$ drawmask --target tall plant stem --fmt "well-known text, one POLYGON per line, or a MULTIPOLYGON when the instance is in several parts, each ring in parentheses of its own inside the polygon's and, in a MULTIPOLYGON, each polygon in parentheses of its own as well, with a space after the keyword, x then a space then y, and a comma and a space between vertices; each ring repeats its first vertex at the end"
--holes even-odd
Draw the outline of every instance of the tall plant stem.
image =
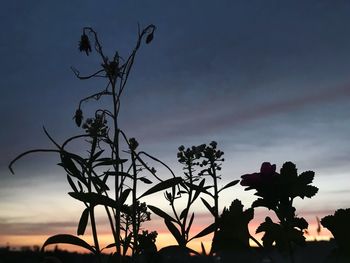
MULTIPOLYGON (((114 121, 114 131, 113 146, 112 153, 115 157, 117 161, 117 165, 114 165, 114 169, 116 173, 115 180, 115 199, 117 203, 119 199, 119 172, 120 172, 119 168, 119 164, 118 160, 120 159, 119 150, 119 140, 118 117, 118 108, 119 98, 116 94, 116 80, 110 78, 110 82, 112 87, 113 108, 114 118, 113 123, 114 121)), ((121 255, 120 232, 120 222, 121 218, 120 209, 118 208, 116 209, 115 218, 115 235, 116 251, 118 255, 121 255)))
POLYGON ((132 149, 131 154, 132 162, 133 174, 133 178, 132 197, 132 217, 133 239, 134 243, 133 246, 132 253, 133 257, 138 250, 138 224, 136 216, 137 210, 137 199, 136 195, 137 185, 137 176, 136 161, 135 154, 132 149))
MULTIPOLYGON (((214 232, 213 236, 214 238, 217 233, 217 229, 218 231, 217 225, 219 217, 219 195, 218 190, 217 177, 216 170, 214 165, 214 161, 212 161, 210 162, 211 166, 211 170, 212 168, 211 174, 213 178, 214 188, 214 198, 213 196, 214 202, 214 218, 216 226, 214 232)), ((210 254, 214 253, 213 252, 213 245, 211 248, 210 254)))
POLYGON ((91 223, 92 231, 95 247, 98 257, 99 262, 101 262, 100 255, 100 249, 98 239, 97 233, 96 224, 94 213, 94 207, 92 206, 91 205, 89 210, 90 214, 90 219, 91 223))

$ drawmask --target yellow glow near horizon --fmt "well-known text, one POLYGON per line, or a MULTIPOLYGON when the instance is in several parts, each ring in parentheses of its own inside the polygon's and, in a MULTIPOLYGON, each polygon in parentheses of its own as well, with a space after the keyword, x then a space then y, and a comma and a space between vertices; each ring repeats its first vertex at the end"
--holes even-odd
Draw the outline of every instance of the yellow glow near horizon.
MULTIPOLYGON (((49 237, 46 235, 9 235, 5 236, 0 236, 0 246, 5 246, 9 245, 10 247, 19 249, 22 247, 26 247, 41 246, 45 241, 49 237)), ((316 230, 311 230, 317 228, 316 224, 310 224, 309 229, 309 234, 305 236, 307 241, 315 241, 328 240, 332 237, 330 232, 326 229, 322 229, 321 233, 317 235, 316 230)), ((177 245, 175 240, 170 233, 165 230, 159 232, 156 243, 158 250, 166 246, 177 245)), ((192 241, 187 245, 191 248, 201 253, 201 243, 202 241, 207 253, 209 251, 210 251, 212 236, 213 235, 209 235, 205 237, 197 240, 192 241)), ((73 252, 88 253, 89 251, 79 247, 70 245, 58 244, 59 249, 67 250, 73 252)), ((100 234, 99 237, 100 246, 103 248, 109 244, 113 243, 113 237, 109 234, 100 234)), ((80 237, 90 244, 93 244, 93 240, 92 235, 88 234, 80 237)), ((257 226, 252 224, 249 228, 250 233, 254 233, 257 226)), ((254 236, 260 243, 261 241, 262 233, 254 236)), ((46 248, 50 250, 54 249, 55 245, 51 245, 46 248)), ((250 244, 252 246, 257 246, 251 239, 250 244)), ((114 249, 107 249, 109 250, 104 250, 104 252, 112 252, 114 249)))

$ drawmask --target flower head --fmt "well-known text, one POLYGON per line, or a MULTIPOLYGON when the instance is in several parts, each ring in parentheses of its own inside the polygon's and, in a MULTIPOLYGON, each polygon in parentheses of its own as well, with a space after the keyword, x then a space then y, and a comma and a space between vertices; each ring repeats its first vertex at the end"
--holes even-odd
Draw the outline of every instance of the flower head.
POLYGON ((79 49, 82 53, 84 51, 88 56, 90 51, 91 53, 92 51, 89 38, 88 37, 84 32, 81 36, 81 38, 79 42, 79 49))
POLYGON ((271 165, 272 164, 268 162, 264 162, 261 166, 260 171, 260 173, 255 173, 242 175, 241 177, 242 179, 240 183, 243 186, 249 186, 244 190, 249 190, 254 189, 258 190, 266 184, 271 182, 278 174, 277 172, 276 174, 276 166, 275 164, 271 165))

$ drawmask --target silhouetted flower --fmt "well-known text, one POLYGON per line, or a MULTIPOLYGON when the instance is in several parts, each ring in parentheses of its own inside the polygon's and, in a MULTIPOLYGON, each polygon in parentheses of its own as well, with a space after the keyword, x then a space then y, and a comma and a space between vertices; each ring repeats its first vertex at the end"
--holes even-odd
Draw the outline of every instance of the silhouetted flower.
POLYGON ((278 173, 276 173, 276 164, 272 165, 268 162, 264 162, 261 166, 260 171, 260 173, 255 173, 242 175, 241 177, 242 179, 240 183, 243 186, 248 186, 245 190, 257 189, 257 190, 262 187, 266 184, 271 182, 275 176, 278 176, 278 173))
POLYGON ((89 38, 88 37, 84 32, 81 36, 81 38, 79 42, 79 49, 82 53, 84 51, 88 56, 90 51, 91 53, 92 51, 89 38))
POLYGON ((86 132, 92 136, 106 136, 108 130, 107 121, 103 115, 97 114, 95 118, 88 118, 83 125, 82 128, 86 130, 86 132))

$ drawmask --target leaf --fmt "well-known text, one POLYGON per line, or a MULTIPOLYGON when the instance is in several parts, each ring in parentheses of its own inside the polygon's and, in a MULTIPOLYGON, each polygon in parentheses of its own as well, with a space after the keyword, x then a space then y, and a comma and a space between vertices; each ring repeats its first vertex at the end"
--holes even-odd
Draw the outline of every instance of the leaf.
POLYGON ((185 241, 180 232, 174 224, 170 221, 166 219, 164 219, 164 221, 167 227, 176 240, 177 242, 180 246, 185 244, 185 241))
POLYGON ((201 242, 201 248, 202 252, 201 252, 203 256, 207 256, 207 255, 203 242, 201 242))
POLYGON ((121 164, 127 162, 127 159, 117 159, 119 160, 108 158, 99 158, 101 159, 97 159, 96 162, 99 162, 93 166, 94 168, 99 166, 103 166, 116 165, 121 164))
POLYGON ((306 172, 302 172, 298 177, 298 181, 301 183, 306 185, 312 183, 312 182, 314 178, 315 173, 312 171, 304 171, 306 172))
POLYGON ((220 192, 225 189, 226 189, 235 185, 240 181, 238 180, 233 180, 235 181, 231 181, 231 182, 227 184, 218 191, 219 192, 220 192))
POLYGON ((193 198, 191 201, 193 203, 198 197, 202 191, 200 190, 205 188, 203 188, 205 181, 205 179, 202 179, 198 186, 198 189, 197 189, 193 198))
POLYGON ((96 160, 104 151, 105 150, 100 150, 100 151, 94 154, 91 159, 92 162, 96 160))
POLYGON ((120 206, 124 204, 128 197, 131 191, 131 189, 125 189, 122 193, 119 198, 119 204, 120 206))
POLYGON ((91 179, 95 186, 98 186, 101 190, 105 191, 103 190, 109 190, 109 188, 106 184, 106 183, 102 181, 99 177, 92 177, 91 179))
POLYGON ((215 216, 215 214, 214 207, 211 207, 209 203, 203 198, 201 198, 201 199, 203 203, 213 216, 215 216))
POLYGON ((74 192, 78 192, 78 191, 73 181, 67 173, 67 179, 71 187, 74 192))
POLYGON ((151 183, 153 182, 148 179, 144 177, 140 177, 142 178, 138 178, 139 180, 147 184, 153 184, 151 183))
POLYGON ((77 231, 77 235, 84 235, 88 221, 89 215, 89 208, 85 208, 83 212, 80 219, 77 231))
POLYGON ((123 176, 127 177, 131 179, 134 179, 132 178, 134 177, 129 174, 125 172, 122 172, 118 171, 120 172, 111 171, 107 171, 106 170, 105 175, 110 176, 114 176, 118 175, 119 176, 123 176))
POLYGON ((188 235, 194 219, 194 213, 192 213, 192 214, 187 227, 186 230, 186 234, 188 235))
POLYGON ((44 251, 44 248, 49 245, 62 243, 65 244, 69 244, 79 246, 89 250, 95 254, 97 254, 96 253, 95 249, 83 240, 75 236, 66 234, 58 234, 60 235, 55 235, 48 238, 43 245, 41 249, 41 251, 44 251))
POLYGON ((69 157, 65 154, 61 154, 61 159, 62 163, 58 164, 61 166, 72 176, 79 178, 81 173, 80 172, 70 157, 69 157))
POLYGON ((181 212, 180 217, 180 221, 182 219, 186 216, 188 212, 188 208, 186 208, 181 212))
POLYGON ((173 218, 172 217, 162 210, 156 207, 151 205, 147 205, 147 206, 152 212, 161 217, 164 219, 168 219, 166 220, 171 221, 175 222, 175 219, 173 218))
POLYGON ((110 198, 106 196, 95 193, 89 193, 77 192, 79 193, 72 192, 67 193, 72 197, 82 202, 91 204, 92 206, 101 205, 108 206, 114 208, 115 208, 119 207, 117 202, 110 198))
POLYGON ((185 185, 186 185, 192 190, 198 191, 201 192, 208 194, 210 194, 206 189, 205 187, 198 185, 193 184, 186 182, 185 181, 185 185))
POLYGON ((139 199, 143 197, 160 191, 164 190, 173 186, 175 186, 181 182, 182 180, 182 178, 180 177, 174 177, 161 182, 156 185, 152 187, 141 195, 141 196, 137 198, 139 199))
POLYGON ((213 223, 204 229, 196 235, 189 240, 192 240, 193 239, 202 237, 207 235, 213 232, 217 229, 215 222, 213 223))

